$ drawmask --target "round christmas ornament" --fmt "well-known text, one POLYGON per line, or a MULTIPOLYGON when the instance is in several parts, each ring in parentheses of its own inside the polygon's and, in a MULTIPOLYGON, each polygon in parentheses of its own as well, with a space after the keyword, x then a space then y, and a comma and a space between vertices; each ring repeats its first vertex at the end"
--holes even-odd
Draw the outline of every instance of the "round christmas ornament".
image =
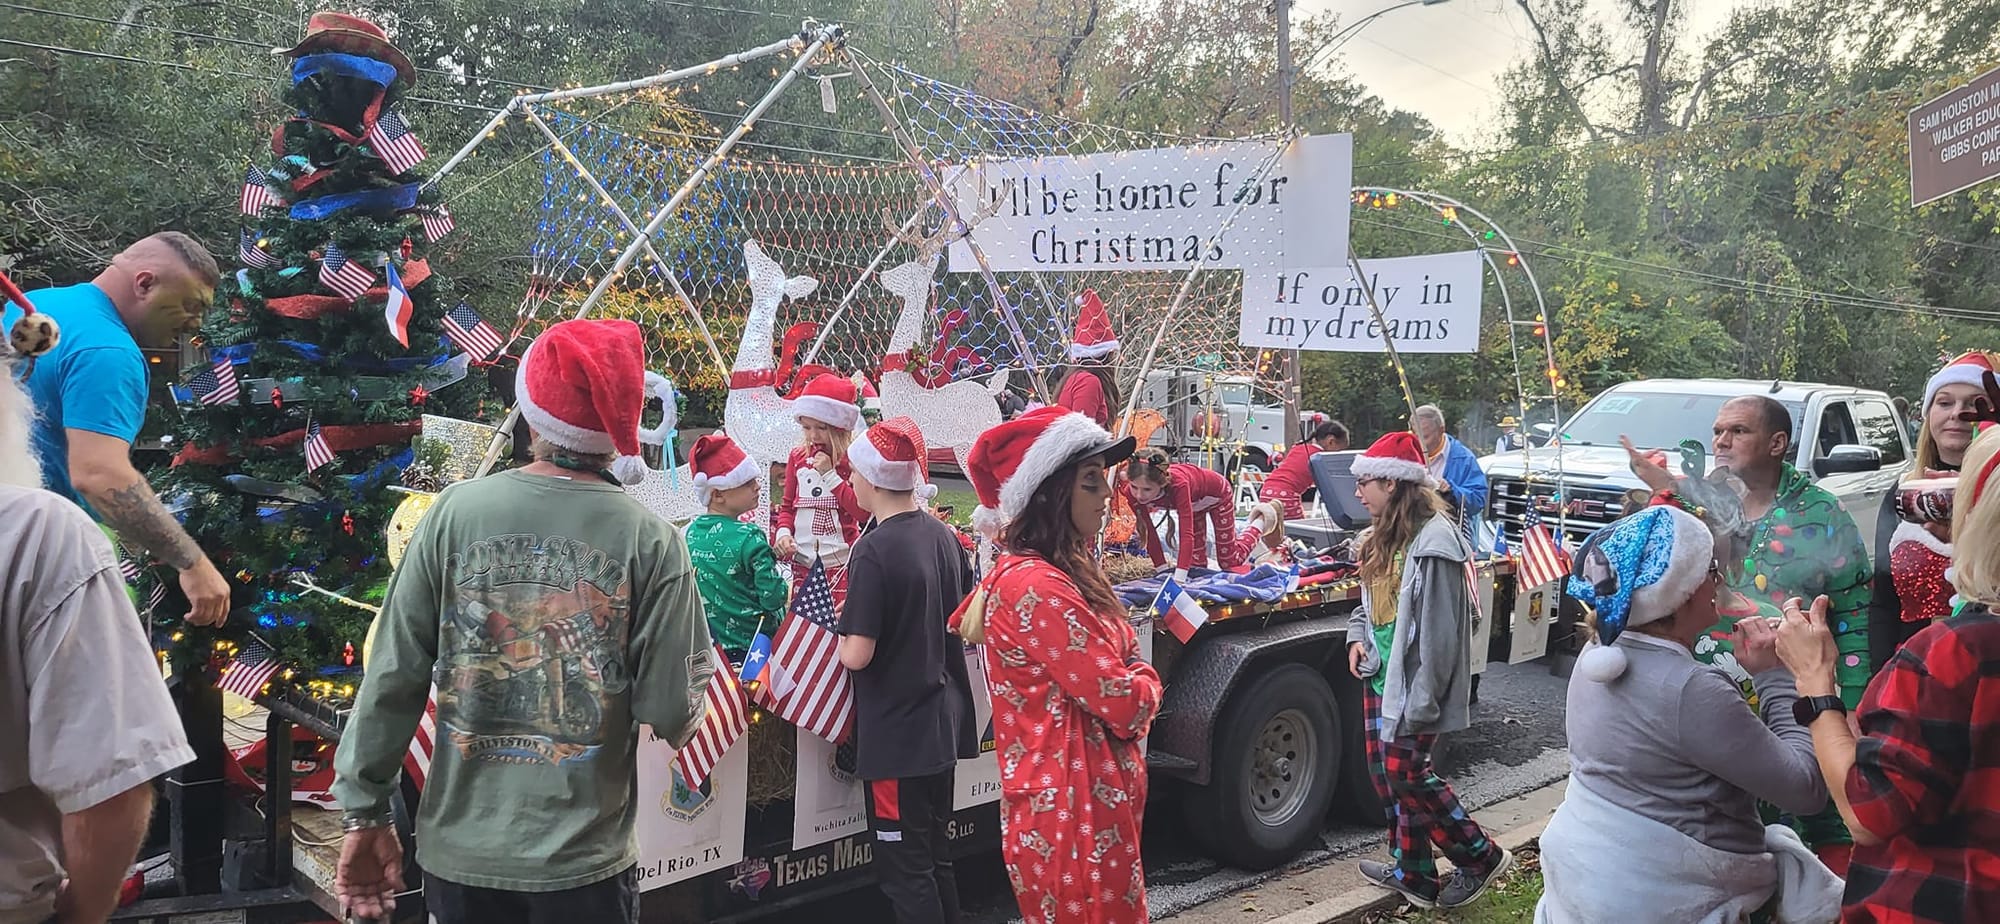
POLYGON ((399 504, 389 520, 386 532, 386 554, 392 567, 399 567, 417 527, 423 517, 435 503, 436 494, 412 492, 399 504))

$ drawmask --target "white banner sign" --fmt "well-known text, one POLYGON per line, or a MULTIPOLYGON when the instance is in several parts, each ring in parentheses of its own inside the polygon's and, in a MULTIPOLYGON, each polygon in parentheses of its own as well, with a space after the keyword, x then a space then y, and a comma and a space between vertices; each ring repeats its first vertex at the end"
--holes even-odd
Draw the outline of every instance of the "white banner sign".
POLYGON ((952 808, 957 811, 997 801, 1000 794, 1000 776, 993 730, 993 712, 982 648, 968 644, 963 647, 975 709, 974 722, 979 734, 980 756, 958 760, 954 772, 955 793, 952 808))
POLYGON ((744 857, 748 753, 748 739, 739 739, 701 787, 691 790, 673 767, 674 750, 664 741, 657 739, 650 727, 641 726, 637 755, 637 821, 639 890, 652 890, 737 863, 744 857))
MULTIPOLYGON (((1268 173, 1253 176, 1273 148, 1270 143, 1251 141, 1082 155, 980 161, 950 176, 948 187, 962 215, 998 207, 972 230, 972 236, 994 271, 1151 271, 1187 269, 1206 258, 1208 266, 1262 271, 1288 265, 1333 266, 1347 253, 1352 167, 1352 135, 1340 134, 1299 138, 1268 173), (1224 234, 1223 228, 1241 197, 1244 207, 1224 234)), ((981 266, 962 240, 949 246, 950 272, 977 272, 981 266)))
POLYGON ((802 730, 797 733, 793 850, 800 850, 867 829, 866 806, 862 781, 837 765, 837 747, 813 734, 802 730))
MULTIPOLYGON (((1383 352, 1383 329, 1369 310, 1367 296, 1348 264, 1336 263, 1330 268, 1281 269, 1245 274, 1239 343, 1251 347, 1342 352, 1383 352)), ((1361 261, 1398 351, 1406 353, 1472 353, 1478 350, 1483 275, 1479 250, 1361 261)))

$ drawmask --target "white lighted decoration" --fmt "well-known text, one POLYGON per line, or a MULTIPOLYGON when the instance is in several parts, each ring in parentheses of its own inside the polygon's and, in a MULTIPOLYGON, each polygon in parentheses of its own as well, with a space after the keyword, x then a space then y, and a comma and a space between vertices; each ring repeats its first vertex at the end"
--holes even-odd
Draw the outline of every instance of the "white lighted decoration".
MULTIPOLYGON (((655 514, 673 523, 689 520, 705 511, 698 499, 689 463, 683 462, 664 470, 647 466, 641 482, 624 486, 625 491, 655 514)), ((662 402, 663 416, 658 426, 640 429, 639 437, 642 444, 663 447, 674 445, 677 434, 678 393, 671 380, 660 374, 648 371, 646 375, 647 392, 662 402)), ((672 461, 663 452, 663 462, 672 461)))
POLYGON ((981 433, 1003 421, 995 398, 1005 389, 1010 371, 1002 368, 985 386, 972 381, 957 381, 935 389, 922 386, 907 367, 928 313, 930 289, 939 256, 948 236, 947 230, 926 238, 913 238, 892 227, 902 239, 918 248, 915 259, 883 271, 878 278, 882 285, 901 300, 902 308, 885 352, 879 390, 884 418, 906 416, 914 419, 930 448, 950 447, 963 471, 973 443, 981 433))
POLYGON ((778 394, 776 387, 776 362, 773 336, 777 312, 783 300, 804 298, 817 288, 817 280, 804 276, 787 278, 782 267, 753 240, 744 244, 752 300, 731 373, 725 407, 724 428, 751 458, 767 465, 783 462, 799 439, 799 429, 791 410, 791 402, 778 394))

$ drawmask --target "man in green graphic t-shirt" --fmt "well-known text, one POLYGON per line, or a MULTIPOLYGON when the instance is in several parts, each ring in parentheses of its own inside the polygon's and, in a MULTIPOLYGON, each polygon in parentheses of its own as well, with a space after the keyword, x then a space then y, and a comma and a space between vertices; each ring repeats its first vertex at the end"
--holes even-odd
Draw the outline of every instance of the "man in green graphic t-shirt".
POLYGON ((644 372, 641 331, 629 320, 557 323, 533 343, 521 361, 517 399, 534 435, 532 465, 449 487, 422 521, 388 589, 362 688, 335 760, 345 835, 335 886, 345 910, 359 917, 387 917, 401 883, 401 852, 388 805, 431 688, 436 687, 435 748, 416 821, 427 908, 433 922, 637 922, 634 782, 639 722, 678 748, 691 738, 704 712, 712 648, 684 539, 628 495, 612 478, 636 457, 644 372))

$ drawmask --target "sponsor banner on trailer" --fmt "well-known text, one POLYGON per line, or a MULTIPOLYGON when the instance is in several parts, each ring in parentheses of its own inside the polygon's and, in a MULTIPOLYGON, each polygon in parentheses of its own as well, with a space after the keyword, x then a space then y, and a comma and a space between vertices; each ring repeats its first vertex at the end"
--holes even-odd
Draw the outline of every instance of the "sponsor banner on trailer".
POLYGON ((674 766, 674 748, 656 737, 650 727, 642 726, 637 755, 637 794, 639 810, 637 820, 639 888, 647 892, 718 869, 728 869, 744 857, 748 753, 747 739, 733 745, 701 787, 690 788, 674 766))
POLYGON ((983 652, 979 646, 965 644, 964 651, 975 711, 974 720, 979 733, 980 756, 958 760, 954 773, 955 791, 953 809, 957 811, 998 801, 1000 793, 1000 776, 993 730, 993 712, 983 652))
MULTIPOLYGON (((1081 155, 981 160, 952 175, 948 187, 962 216, 990 212, 970 233, 993 271, 1156 271, 1188 269, 1198 265, 1263 272, 1282 266, 1334 266, 1347 254, 1352 168, 1352 135, 1303 136, 1261 177, 1255 174, 1271 151, 1273 142, 1247 141, 1081 155), (1220 233, 1241 199, 1245 206, 1225 233, 1220 233)), ((949 246, 949 269, 956 274, 981 270, 969 246, 960 240, 949 246)))
POLYGON ((802 730, 797 736, 795 790, 795 814, 792 847, 797 851, 867 829, 866 806, 862 783, 853 773, 853 743, 837 746, 802 730))
MULTIPOLYGON (((1260 273, 1245 272, 1239 343, 1246 346, 1288 350, 1374 353, 1382 351, 1383 328, 1370 310, 1366 291, 1349 264, 1336 263, 1326 268, 1283 269, 1260 273)), ((1359 261, 1397 350, 1404 353, 1474 353, 1478 348, 1483 282, 1482 252, 1468 251, 1359 261)))

